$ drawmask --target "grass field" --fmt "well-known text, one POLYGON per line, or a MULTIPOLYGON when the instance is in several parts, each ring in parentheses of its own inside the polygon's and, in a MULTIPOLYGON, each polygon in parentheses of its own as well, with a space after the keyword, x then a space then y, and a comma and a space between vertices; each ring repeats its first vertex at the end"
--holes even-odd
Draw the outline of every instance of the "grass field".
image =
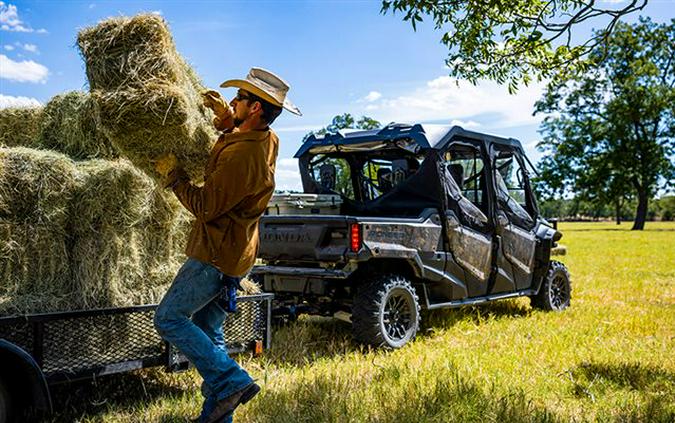
MULTIPOLYGON (((645 232, 629 232, 630 224, 594 223, 560 224, 568 254, 560 259, 569 266, 573 287, 571 308, 559 314, 531 310, 528 299, 509 300, 481 306, 436 312, 426 315, 423 329, 414 343, 396 352, 366 350, 351 342, 349 325, 330 319, 302 319, 295 324, 275 330, 272 349, 261 358, 239 357, 263 388, 261 395, 235 413, 235 422, 370 422, 529 421, 675 421, 675 223, 647 223, 645 232)), ((170 375, 158 370, 104 378, 96 382, 57 390, 55 421, 110 422, 182 422, 198 413, 201 403, 198 376, 193 372, 170 375)))

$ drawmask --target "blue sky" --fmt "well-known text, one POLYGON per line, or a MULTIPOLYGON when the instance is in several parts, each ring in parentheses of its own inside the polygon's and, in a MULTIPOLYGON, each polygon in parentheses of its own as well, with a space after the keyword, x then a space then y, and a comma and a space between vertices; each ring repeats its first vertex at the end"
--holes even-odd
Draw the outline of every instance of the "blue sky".
MULTIPOLYGON (((444 63, 448 51, 439 41, 442 34, 426 21, 416 32, 398 15, 380 15, 380 0, 346 1, 317 0, 237 1, 23 1, 0 0, 0 107, 28 103, 44 103, 58 93, 87 88, 84 67, 75 45, 77 31, 107 17, 149 12, 159 13, 168 21, 180 53, 192 64, 207 86, 216 87, 226 79, 244 76, 252 65, 272 70, 291 84, 290 98, 304 112, 301 118, 286 112, 273 124, 281 139, 277 184, 279 189, 300 189, 296 160, 291 159, 306 132, 325 126, 337 114, 348 112, 358 116, 367 115, 385 123, 393 121, 413 122, 456 123, 467 128, 520 139, 534 160, 538 158, 533 146, 539 138, 537 131, 541 117, 531 116, 533 103, 540 97, 542 86, 535 84, 510 97, 505 89, 492 82, 482 82, 476 86, 460 81, 459 87, 448 75, 444 63)), ((675 0, 651 0, 642 14, 662 23, 675 17, 675 0)), ((577 30, 577 36, 585 36, 591 29, 591 25, 577 30)), ((229 99, 235 94, 233 88, 220 91, 229 99)))

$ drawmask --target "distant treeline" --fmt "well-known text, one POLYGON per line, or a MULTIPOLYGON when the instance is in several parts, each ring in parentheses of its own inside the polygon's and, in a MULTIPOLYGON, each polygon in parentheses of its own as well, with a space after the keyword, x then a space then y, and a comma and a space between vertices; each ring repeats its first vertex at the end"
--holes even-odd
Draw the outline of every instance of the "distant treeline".
MULTIPOLYGON (((610 219, 620 221, 631 221, 635 219, 636 201, 628 202, 622 206, 620 215, 618 217, 615 208, 610 205, 604 205, 573 198, 574 199, 557 199, 544 201, 539 203, 540 214, 545 217, 550 218, 557 218, 561 220, 603 220, 610 219)), ((670 195, 655 199, 650 201, 647 216, 647 220, 652 221, 658 220, 667 221, 675 221, 675 195, 670 195)))

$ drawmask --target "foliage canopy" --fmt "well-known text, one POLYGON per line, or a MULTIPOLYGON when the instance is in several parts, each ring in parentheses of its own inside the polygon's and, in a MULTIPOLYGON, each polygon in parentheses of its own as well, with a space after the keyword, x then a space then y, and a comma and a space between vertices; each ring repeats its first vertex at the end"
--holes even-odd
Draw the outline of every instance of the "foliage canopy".
POLYGON ((381 14, 402 12, 404 21, 410 22, 414 30, 426 18, 432 18, 436 29, 444 32, 440 41, 448 47, 449 53, 446 63, 450 70, 450 75, 476 83, 480 79, 489 79, 508 84, 510 92, 514 92, 520 83, 528 84, 534 76, 538 80, 549 78, 557 69, 583 67, 584 63, 581 59, 596 47, 604 44, 622 17, 646 7, 647 0, 632 0, 625 5, 605 2, 600 7, 595 1, 573 0, 471 0, 446 1, 426 0, 382 0, 381 14), (577 42, 572 31, 585 21, 605 26, 590 38, 577 42))
POLYGON ((657 24, 646 18, 641 18, 639 23, 632 25, 619 23, 608 41, 606 48, 597 50, 590 55, 588 70, 574 73, 560 71, 549 84, 543 97, 536 105, 536 112, 548 114, 542 124, 543 141, 538 145, 546 154, 542 161, 542 187, 547 195, 560 194, 570 189, 584 198, 601 203, 613 203, 619 211, 622 204, 632 197, 638 200, 634 229, 642 229, 647 211, 648 202, 659 190, 672 188, 675 175, 675 166, 672 161, 675 150, 675 19, 668 24, 657 24))

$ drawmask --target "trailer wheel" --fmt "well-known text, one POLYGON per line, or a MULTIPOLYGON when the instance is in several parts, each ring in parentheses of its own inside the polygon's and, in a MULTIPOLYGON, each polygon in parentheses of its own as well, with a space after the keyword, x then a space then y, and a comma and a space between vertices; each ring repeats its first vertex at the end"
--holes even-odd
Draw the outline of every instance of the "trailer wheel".
POLYGON ((571 286, 569 273, 563 263, 556 261, 551 261, 546 275, 538 293, 534 296, 530 297, 532 306, 547 311, 561 311, 569 307, 571 299, 571 286))
POLYGON ((418 331, 420 322, 420 309, 418 297, 410 281, 403 276, 390 274, 386 275, 377 275, 371 280, 358 287, 353 303, 352 316, 352 322, 353 336, 357 341, 379 347, 400 348, 413 339, 418 331))
POLYGON ((8 389, 6 388, 4 380, 0 377, 0 423, 6 423, 10 422, 11 415, 12 411, 11 407, 12 403, 9 393, 8 389))

